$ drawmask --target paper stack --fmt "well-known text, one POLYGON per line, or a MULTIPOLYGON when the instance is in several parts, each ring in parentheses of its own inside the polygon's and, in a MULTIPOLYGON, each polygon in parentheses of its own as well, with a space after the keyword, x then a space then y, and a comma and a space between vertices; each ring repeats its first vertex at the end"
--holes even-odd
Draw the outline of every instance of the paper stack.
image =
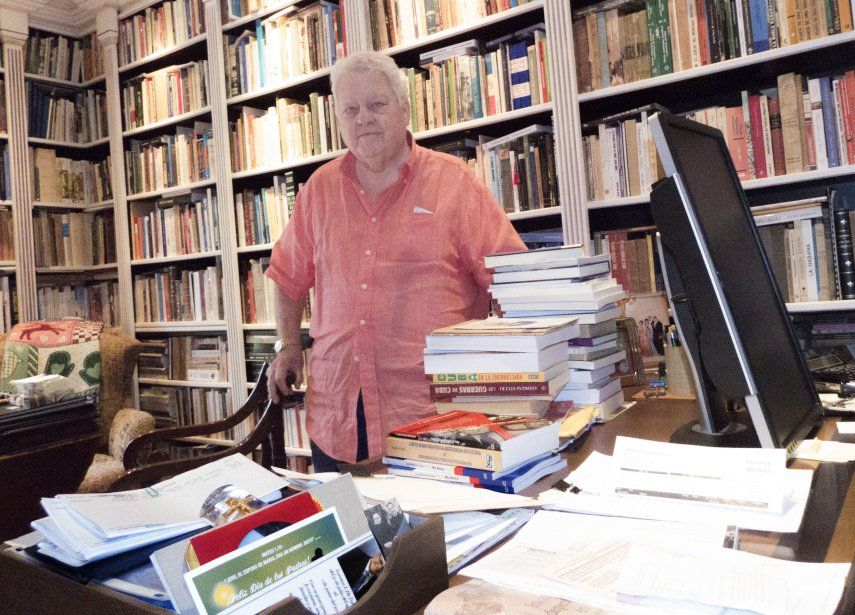
POLYGON ((625 297, 621 287, 611 275, 608 255, 586 257, 580 244, 522 252, 492 255, 485 258, 485 263, 493 272, 493 282, 489 290, 505 316, 537 318, 549 316, 575 317, 579 328, 579 335, 569 341, 568 350, 570 372, 568 381, 555 398, 555 402, 574 402, 577 406, 593 406, 598 410, 598 420, 604 420, 621 407, 624 401, 619 376, 615 375, 615 365, 626 358, 626 352, 619 346, 616 319, 621 316, 617 302, 625 297))
POLYGON ((468 321, 436 330, 426 337, 425 371, 433 380, 430 386, 431 397, 439 414, 455 410, 473 411, 488 414, 507 414, 543 416, 558 392, 570 380, 566 352, 568 340, 579 336, 579 328, 573 317, 547 317, 543 318, 492 318, 468 321))
POLYGON ((48 517, 32 522, 32 526, 46 537, 38 546, 39 552, 74 567, 178 536, 208 526, 209 522, 200 518, 200 509, 206 497, 217 488, 227 483, 235 484, 253 494, 269 494, 287 486, 287 481, 240 455, 233 455, 182 474, 144 489, 104 494, 64 494, 41 500, 48 517))

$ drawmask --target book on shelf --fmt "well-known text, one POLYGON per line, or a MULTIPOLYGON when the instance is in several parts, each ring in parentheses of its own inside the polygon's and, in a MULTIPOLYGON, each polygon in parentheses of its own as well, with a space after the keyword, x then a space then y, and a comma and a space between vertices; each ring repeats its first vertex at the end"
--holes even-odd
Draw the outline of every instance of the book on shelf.
POLYGON ((12 327, 17 320, 17 307, 16 294, 12 275, 0 275, 0 333, 4 333, 10 331, 12 327))
POLYGON ((488 416, 479 413, 458 411, 434 416, 392 430, 387 438, 386 454, 390 456, 490 470, 497 470, 518 465, 525 461, 557 449, 560 421, 509 416, 488 416))
POLYGON ((202 253, 220 250, 220 233, 216 197, 211 189, 193 191, 172 197, 161 198, 154 201, 138 201, 131 204, 130 222, 132 257, 136 259, 160 258, 202 253))
POLYGON ((540 351, 546 347, 576 337, 579 331, 574 319, 566 318, 515 319, 488 318, 468 321, 434 330, 426 338, 426 348, 430 351, 480 351, 507 352, 540 351))
POLYGON ((77 89, 46 85, 28 81, 26 85, 28 116, 28 136, 66 142, 84 144, 108 137, 106 98, 104 92, 92 90, 81 91, 77 89))
POLYGON ((241 107, 239 117, 230 126, 230 152, 233 170, 242 171, 273 166, 286 162, 337 151, 344 146, 337 125, 332 97, 314 92, 309 95, 309 103, 288 98, 281 97, 265 110, 249 107, 241 107))
POLYGON ((572 26, 577 78, 582 93, 698 67, 853 30, 852 9, 850 2, 824 3, 816 0, 794 3, 736 0, 732 2, 684 2, 680 0, 652 0, 646 3, 635 0, 606 0, 574 11, 572 26))
POLYGON ((328 67, 345 54, 345 34, 342 17, 343 8, 339 4, 321 0, 302 7, 292 4, 267 17, 258 19, 239 34, 229 32, 224 35, 227 96, 236 96, 284 83, 306 74, 328 67))
POLYGON ((138 362, 139 376, 145 378, 185 381, 216 382, 228 382, 228 345, 225 337, 213 336, 170 336, 163 338, 144 339, 138 362))
POLYGON ((284 438, 285 446, 300 449, 308 449, 310 445, 310 440, 306 428, 306 411, 305 404, 298 404, 284 409, 284 438))
POLYGON ((256 190, 252 189, 245 189, 235 193, 235 200, 238 246, 264 245, 275 242, 281 235, 293 211, 298 188, 292 171, 287 171, 282 175, 274 176, 272 186, 256 190))
POLYGON ((118 283, 113 281, 78 283, 71 285, 46 285, 37 287, 37 303, 39 320, 56 320, 69 317, 78 317, 83 319, 104 322, 105 326, 112 326, 117 323, 117 313, 118 283))
POLYGON ((433 353, 426 350, 424 356, 424 368, 426 374, 456 372, 510 372, 514 371, 531 372, 544 371, 559 362, 567 358, 566 341, 548 346, 540 350, 531 352, 455 352, 433 353))
POLYGON ((209 104, 208 61, 202 60, 168 67, 134 77, 125 82, 122 88, 122 105, 123 123, 126 130, 142 127, 203 108, 209 104))
POLYGON ((212 179, 212 157, 211 152, 214 145, 213 129, 210 123, 195 122, 193 127, 177 126, 174 135, 165 135, 144 141, 131 139, 125 153, 125 163, 128 193, 132 195, 176 187, 181 187, 188 184, 212 179))
POLYGON ((39 30, 31 30, 24 48, 24 73, 79 83, 103 74, 102 52, 96 34, 91 34, 81 38, 72 38, 39 30))
POLYGON ((630 229, 597 232, 593 234, 593 246, 603 255, 608 255, 614 278, 627 293, 636 294, 659 292, 664 292, 664 284, 658 252, 655 242, 655 229, 649 226, 630 229))
POLYGON ((64 266, 75 267, 116 263, 116 245, 114 215, 112 211, 90 213, 70 211, 61 213, 40 209, 35 212, 33 220, 33 238, 36 267, 64 266))
POLYGON ((5 80, 0 76, 0 133, 6 134, 8 130, 6 97, 5 88, 5 80))
POLYGON ((137 274, 133 278, 135 314, 137 322, 206 321, 223 319, 222 295, 220 283, 222 272, 219 263, 199 270, 169 267, 157 271, 137 274))
POLYGON ((275 305, 276 287, 274 282, 264 274, 270 262, 269 256, 256 259, 250 259, 244 263, 241 273, 241 303, 243 308, 244 322, 249 323, 273 323, 275 319, 275 305))
POLYGON ((13 214, 12 209, 3 207, 0 210, 0 261, 11 261, 15 260, 14 239, 13 214))
POLYGON ((118 51, 120 67, 143 59, 153 54, 184 43, 205 32, 203 0, 173 0, 147 7, 142 11, 119 21, 119 34, 118 51))
POLYGON ((57 156, 56 150, 49 148, 29 148, 31 193, 34 203, 63 204, 94 204, 112 198, 110 171, 111 164, 109 155, 101 161, 78 160, 57 156))
MULTIPOLYGON (((220 389, 192 388, 165 386, 141 385, 139 396, 140 409, 153 414, 157 426, 182 426, 200 424, 221 420, 232 414, 231 396, 227 390, 220 389)), ((236 429, 229 429, 211 436, 228 440, 235 440, 236 429)))

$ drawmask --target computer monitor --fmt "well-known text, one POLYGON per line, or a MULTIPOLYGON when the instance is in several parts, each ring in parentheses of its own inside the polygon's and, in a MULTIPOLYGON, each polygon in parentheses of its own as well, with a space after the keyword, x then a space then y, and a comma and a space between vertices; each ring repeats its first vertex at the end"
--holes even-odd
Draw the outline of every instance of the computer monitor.
POLYGON ((698 394, 700 423, 691 430, 683 429, 674 439, 685 441, 687 435, 696 434, 699 443, 787 448, 790 452, 813 429, 822 414, 821 405, 800 348, 783 299, 777 287, 722 132, 686 118, 659 113, 650 118, 651 131, 667 177, 656 185, 651 194, 651 211, 658 230, 658 243, 669 299, 678 330, 688 354, 698 394), (732 408, 741 401, 751 418, 748 429, 741 427, 732 408))

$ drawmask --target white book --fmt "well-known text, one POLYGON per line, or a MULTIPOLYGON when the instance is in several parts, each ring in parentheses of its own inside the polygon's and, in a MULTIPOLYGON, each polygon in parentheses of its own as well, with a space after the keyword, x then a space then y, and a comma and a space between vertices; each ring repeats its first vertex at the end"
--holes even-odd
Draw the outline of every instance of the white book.
POLYGON ((610 264, 607 258, 590 263, 571 266, 564 266, 549 268, 530 269, 514 271, 509 270, 493 272, 493 283, 498 284, 544 280, 583 281, 589 278, 609 273, 611 269, 610 264))
POLYGON ((536 352, 491 352, 469 353, 462 352, 434 353, 424 352, 424 368, 426 374, 443 373, 473 373, 530 372, 544 371, 567 358, 567 346, 565 341, 545 348, 536 352))
POLYGON ((620 318, 622 314, 620 306, 612 305, 595 312, 572 312, 568 310, 517 310, 519 309, 505 311, 504 315, 507 317, 522 317, 553 316, 571 314, 577 318, 577 322, 581 325, 588 324, 596 324, 609 320, 620 318))
POLYGON ((568 383, 573 384, 591 384, 602 380, 610 376, 614 371, 614 364, 610 364, 595 370, 571 369, 570 372, 570 378, 568 383))
POLYGON ((584 247, 580 244, 540 249, 535 250, 492 254, 484 257, 485 265, 488 269, 496 269, 505 267, 548 263, 559 260, 578 259, 584 256, 584 247))
POLYGON ((591 299, 564 299, 553 296, 532 296, 514 297, 510 299, 498 299, 503 311, 524 310, 555 310, 584 311, 597 311, 624 298, 625 294, 621 287, 617 286, 613 291, 591 299))
POLYGON ((612 277, 603 277, 586 281, 560 280, 543 280, 513 283, 490 284, 488 291, 496 298, 526 296, 537 294, 542 294, 546 296, 557 295, 569 297, 579 297, 592 298, 610 291, 617 287, 617 283, 612 277))
POLYGON ((817 169, 828 169, 828 161, 826 145, 821 93, 820 86, 820 82, 818 78, 808 80, 808 91, 810 102, 813 134, 817 169))
POLYGON ((579 335, 579 328, 574 318, 567 317, 533 319, 493 318, 469 321, 436 330, 426 337, 426 346, 428 351, 503 351, 508 352, 537 351, 560 342, 564 342, 579 335))
POLYGON ((559 392, 555 399, 557 401, 573 401, 575 405, 580 405, 594 403, 601 403, 605 400, 613 396, 621 390, 621 384, 620 377, 615 377, 598 388, 594 387, 587 389, 573 389, 566 387, 559 392))
POLYGON ((570 369, 576 369, 597 370, 607 366, 612 366, 626 358, 626 350, 619 350, 619 351, 591 361, 577 360, 570 359, 569 363, 570 369))

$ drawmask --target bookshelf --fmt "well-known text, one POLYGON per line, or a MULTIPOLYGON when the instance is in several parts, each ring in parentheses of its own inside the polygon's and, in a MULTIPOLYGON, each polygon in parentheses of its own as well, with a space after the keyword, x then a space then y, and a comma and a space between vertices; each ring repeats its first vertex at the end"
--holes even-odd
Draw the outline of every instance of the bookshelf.
MULTIPOLYGON (((826 23, 826 12, 800 15, 798 24, 776 21, 776 14, 762 26, 770 33, 767 40, 740 21, 732 36, 719 39, 728 50, 719 57, 704 57, 704 49, 715 54, 716 45, 703 37, 712 31, 703 28, 705 15, 697 15, 697 21, 677 21, 677 32, 669 22, 674 3, 661 0, 645 3, 579 3, 574 8, 572 48, 573 111, 579 112, 574 137, 581 146, 576 163, 590 235, 620 229, 650 225, 649 198, 646 189, 608 194, 608 188, 598 189, 608 176, 595 170, 598 162, 592 153, 597 146, 604 161, 600 123, 609 128, 624 120, 608 119, 656 103, 680 114, 687 114, 716 126, 708 110, 715 107, 745 109, 741 114, 748 158, 746 164, 735 158, 750 205, 754 207, 824 195, 826 189, 851 185, 855 167, 842 157, 836 166, 825 153, 825 129, 819 137, 813 131, 812 102, 816 111, 831 103, 831 116, 819 117, 823 123, 835 115, 835 79, 855 68, 851 60, 855 39, 851 26, 852 2, 843 2, 835 9, 841 20, 826 23), (804 157, 799 151, 800 168, 759 168, 757 162, 770 153, 750 149, 774 131, 765 116, 751 116, 755 96, 762 102, 784 100, 780 87, 790 72, 805 77, 804 95, 800 90, 794 108, 803 110, 804 157), (629 41, 636 34, 649 46, 636 55, 600 44, 601 22, 629 41), (808 80, 816 80, 816 88, 823 77, 829 77, 830 97, 811 100, 808 80), (647 30, 632 30, 633 13, 646 13, 647 30), (689 32, 689 55, 679 46, 680 32, 689 32), (663 50, 669 43, 675 70, 669 70, 663 50), (638 72, 639 62, 647 62, 649 71, 638 72), (816 27, 819 19, 827 27, 816 27), (600 50, 608 49, 605 59, 600 50)), ((788 302, 790 312, 841 311, 852 309, 850 300, 788 302)), ((722 129, 728 139, 738 138, 729 121, 722 129)), ((796 12, 810 10, 810 3, 795 7, 796 12)), ((777 11, 773 2, 765 10, 777 11)), ((729 139, 732 154, 738 152, 729 139)))

